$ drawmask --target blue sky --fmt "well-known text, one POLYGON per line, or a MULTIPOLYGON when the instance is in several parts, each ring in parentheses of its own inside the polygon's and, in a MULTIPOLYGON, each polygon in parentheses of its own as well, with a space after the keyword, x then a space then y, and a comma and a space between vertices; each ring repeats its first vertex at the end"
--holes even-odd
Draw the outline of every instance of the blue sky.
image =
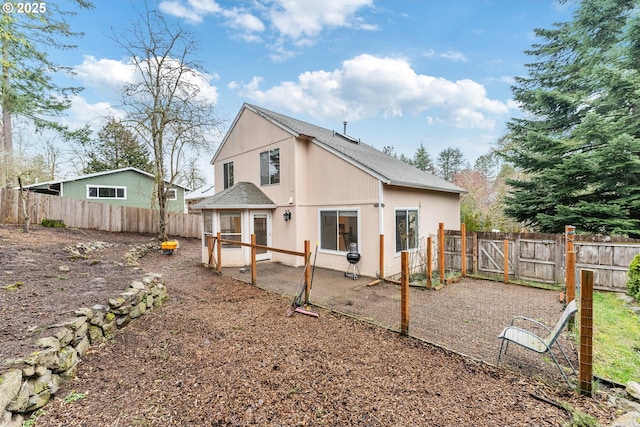
MULTIPOLYGON (((471 164, 504 134, 506 120, 520 114, 509 90, 514 76, 525 75, 528 58, 523 52, 536 42, 534 28, 551 28, 554 22, 571 21, 575 3, 570 0, 565 5, 551 0, 250 0, 243 1, 203 0, 148 0, 149 7, 161 10, 169 23, 179 21, 199 40, 201 50, 194 55, 207 71, 202 87, 217 106, 218 113, 230 124, 244 101, 342 132, 344 120, 348 121, 347 133, 375 147, 394 146, 396 153, 411 156, 422 143, 433 158, 448 147, 460 148, 471 164)), ((67 121, 72 125, 89 123, 98 130, 107 115, 117 115, 118 87, 131 79, 131 67, 123 49, 111 40, 112 29, 119 33, 130 29, 144 7, 143 2, 119 0, 95 0, 95 10, 85 11, 68 20, 74 30, 86 33, 74 51, 50 52, 55 62, 72 67, 77 74, 71 83, 86 87, 68 112, 67 121)), ((210 181, 212 173, 204 160, 203 167, 210 181)))

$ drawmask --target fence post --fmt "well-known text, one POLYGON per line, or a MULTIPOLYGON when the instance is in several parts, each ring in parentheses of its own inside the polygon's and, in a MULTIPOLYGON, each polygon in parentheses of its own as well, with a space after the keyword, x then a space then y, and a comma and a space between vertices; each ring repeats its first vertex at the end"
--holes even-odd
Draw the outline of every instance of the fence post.
POLYGON ((592 343, 593 331, 593 270, 582 270, 581 271, 580 306, 580 335, 579 368, 579 390, 580 394, 592 395, 592 373, 593 351, 592 343))
POLYGON ((575 226, 566 225, 565 228, 566 245, 565 278, 565 301, 567 304, 575 298, 575 271, 576 255, 574 247, 575 226))
POLYGON ((576 252, 572 250, 567 252, 566 260, 566 288, 565 301, 567 304, 575 299, 575 278, 576 256, 576 252))
POLYGON ((565 225, 566 245, 566 251, 574 251, 575 226, 568 225, 566 227, 565 225))
POLYGON ((304 273, 305 281, 305 297, 304 302, 308 302, 310 298, 310 288, 311 272, 310 257, 311 251, 310 247, 310 243, 309 239, 304 241, 305 264, 306 268, 304 273))
POLYGON ((428 236, 427 238, 426 269, 427 276, 426 281, 426 285, 427 289, 431 289, 432 285, 432 281, 433 267, 432 263, 433 253, 433 246, 432 237, 428 236))
POLYGON ((409 325, 409 305, 408 301, 409 277, 409 251, 402 251, 401 254, 401 335, 408 335, 409 325))
POLYGON ((503 277, 503 281, 505 284, 508 283, 509 279, 509 241, 505 239, 504 241, 503 248, 504 255, 503 258, 503 270, 504 274, 503 277))
POLYGON ((380 234, 379 239, 379 273, 380 279, 384 279, 384 234, 380 234))
POLYGON ((251 285, 255 285, 257 281, 257 276, 256 249, 256 236, 255 234, 251 234, 251 285))
POLYGON ((461 275, 462 277, 466 277, 467 268, 466 247, 466 224, 462 223, 460 227, 461 227, 460 233, 461 235, 461 275))
MULTIPOLYGON (((213 254, 216 240, 215 239, 213 235, 207 234, 206 237, 207 247, 208 263, 208 267, 212 267, 214 260, 213 254)), ((216 261, 216 270, 217 268, 217 259, 216 261)))
POLYGON ((443 284, 445 283, 445 249, 444 244, 445 246, 444 229, 444 223, 440 222, 438 232, 438 255, 439 269, 440 283, 443 284))
POLYGON ((217 254, 218 262, 217 269, 218 273, 221 273, 222 264, 221 255, 222 251, 221 250, 222 245, 221 240, 221 233, 217 231, 216 237, 218 242, 217 249, 217 254))

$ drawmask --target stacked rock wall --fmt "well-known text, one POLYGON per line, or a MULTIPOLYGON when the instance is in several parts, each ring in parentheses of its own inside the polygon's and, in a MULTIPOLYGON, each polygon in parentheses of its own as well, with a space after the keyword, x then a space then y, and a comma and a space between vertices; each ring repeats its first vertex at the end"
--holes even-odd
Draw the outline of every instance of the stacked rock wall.
POLYGON ((126 326, 134 319, 162 304, 168 297, 167 290, 161 275, 149 273, 140 281, 133 281, 124 292, 109 300, 108 305, 96 305, 91 308, 81 308, 75 311, 75 317, 50 327, 52 335, 36 340, 36 345, 41 349, 24 358, 5 360, 4 365, 9 370, 0 377, 0 427, 22 426, 24 415, 43 407, 58 390, 63 379, 75 376, 80 359, 86 352, 90 345, 100 343, 112 337, 115 331, 126 326))

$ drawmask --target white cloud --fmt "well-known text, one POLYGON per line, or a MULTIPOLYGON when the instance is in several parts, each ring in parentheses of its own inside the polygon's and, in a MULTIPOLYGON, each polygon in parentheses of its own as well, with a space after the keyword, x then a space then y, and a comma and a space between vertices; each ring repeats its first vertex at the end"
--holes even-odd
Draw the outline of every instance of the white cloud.
POLYGON ((222 9, 220 7, 214 0, 189 0, 185 3, 179 0, 166 0, 159 3, 159 10, 164 13, 184 19, 193 23, 198 23, 202 22, 204 16, 208 14, 213 14, 220 13, 222 9))
MULTIPOLYGON (((270 48, 275 46, 282 50, 283 41, 291 42, 296 46, 309 46, 314 44, 319 34, 327 28, 346 27, 369 31, 376 30, 377 26, 366 22, 355 14, 361 9, 373 5, 373 0, 257 0, 247 3, 242 7, 223 8, 213 0, 162 0, 159 5, 160 10, 164 13, 184 19, 195 24, 201 23, 208 16, 220 17, 228 27, 236 31, 235 36, 248 42, 266 42, 270 48), (275 29, 275 35, 265 40, 257 35, 265 33, 267 27, 275 29)), ((282 60, 291 56, 289 49, 285 49, 290 55, 273 54, 274 60, 282 60)))
POLYGON ((467 62, 467 59, 463 53, 454 51, 446 51, 439 55, 441 58, 448 59, 452 61, 461 62, 467 62))
POLYGON ((297 40, 317 36, 325 27, 356 27, 366 29, 376 28, 369 25, 363 24, 353 16, 360 8, 372 5, 373 0, 299 0, 295 1, 289 0, 275 0, 273 5, 277 5, 269 13, 271 23, 277 28, 281 35, 297 40))
MULTIPOLYGON (((136 67, 129 61, 121 61, 105 58, 99 60, 92 56, 85 56, 82 63, 74 68, 77 77, 81 79, 84 85, 93 89, 99 92, 107 93, 112 97, 127 84, 134 83, 138 77, 136 67)), ((200 96, 210 102, 216 103, 218 99, 217 87, 210 82, 219 79, 219 75, 214 75, 204 74, 195 70, 191 70, 181 77, 188 83, 198 88, 200 96)), ((169 67, 179 67, 178 60, 173 60, 173 65, 169 62, 165 63, 169 67)))
POLYGON ((107 102, 98 102, 93 104, 89 103, 86 99, 80 96, 74 96, 71 101, 71 106, 67 111, 64 119, 64 123, 73 129, 81 128, 89 124, 93 130, 102 128, 108 117, 120 118, 124 117, 123 111, 117 109, 107 102))
POLYGON ((85 85, 109 90, 118 89, 124 84, 133 82, 135 71, 133 64, 111 59, 97 59, 93 56, 88 55, 83 57, 83 62, 79 65, 75 66, 74 70, 79 78, 83 81, 85 85))
POLYGON ((432 49, 429 49, 421 53, 423 57, 432 58, 438 57, 452 61, 459 62, 467 62, 467 58, 463 53, 455 51, 451 51, 451 50, 439 53, 432 49))
POLYGON ((159 5, 159 9, 164 13, 181 18, 185 19, 190 22, 196 24, 203 22, 204 18, 210 15, 215 16, 222 17, 228 26, 236 30, 241 30, 240 38, 247 40, 255 40, 255 36, 247 37, 257 32, 263 32, 265 28, 264 23, 248 9, 236 7, 224 9, 215 0, 162 0, 159 5))
POLYGON ((233 28, 242 30, 250 34, 265 31, 265 25, 260 19, 253 15, 236 8, 223 11, 222 14, 227 20, 228 24, 233 28))
POLYGON ((493 129, 497 118, 508 113, 513 105, 488 98, 485 87, 477 82, 467 79, 455 81, 417 73, 405 59, 384 57, 363 54, 343 62, 341 67, 332 71, 317 70, 301 73, 296 81, 288 81, 265 90, 259 88, 264 81, 261 77, 254 77, 249 83, 231 82, 228 87, 254 102, 298 113, 312 112, 317 118, 354 120, 375 117, 399 117, 406 114, 415 115, 428 112, 427 120, 461 128, 476 128, 493 129))

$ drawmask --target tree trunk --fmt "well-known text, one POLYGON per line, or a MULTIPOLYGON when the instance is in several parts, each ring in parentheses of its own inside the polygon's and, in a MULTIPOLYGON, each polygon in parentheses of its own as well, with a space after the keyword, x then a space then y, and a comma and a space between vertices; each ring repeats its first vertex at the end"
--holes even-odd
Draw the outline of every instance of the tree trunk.
POLYGON ((28 206, 27 201, 28 195, 28 191, 23 189, 22 182, 20 177, 18 177, 18 181, 20 188, 20 196, 25 224, 24 231, 29 234, 30 228, 30 218, 28 212, 28 206))
POLYGON ((1 186, 10 187, 10 180, 13 170, 13 152, 12 133, 11 110, 9 91, 9 74, 8 41, 3 39, 2 46, 2 80, 1 84, 2 88, 2 129, 3 149, 2 168, 4 171, 0 179, 2 179, 1 186))

